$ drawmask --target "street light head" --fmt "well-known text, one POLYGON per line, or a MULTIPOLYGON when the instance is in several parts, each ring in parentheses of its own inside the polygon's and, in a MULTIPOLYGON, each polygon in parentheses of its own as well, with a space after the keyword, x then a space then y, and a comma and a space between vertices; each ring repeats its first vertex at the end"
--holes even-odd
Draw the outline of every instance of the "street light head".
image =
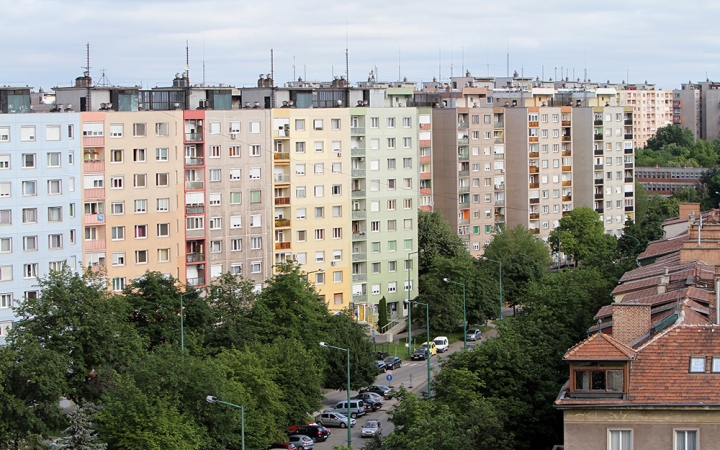
POLYGON ((329 345, 325 342, 321 342, 318 344, 322 347, 326 347, 329 345))
POLYGON ((217 397, 215 396, 210 395, 206 396, 206 401, 209 403, 215 403, 217 401, 217 397))
POLYGON ((447 278, 443 278, 443 280, 445 283, 449 283, 451 281, 447 278))

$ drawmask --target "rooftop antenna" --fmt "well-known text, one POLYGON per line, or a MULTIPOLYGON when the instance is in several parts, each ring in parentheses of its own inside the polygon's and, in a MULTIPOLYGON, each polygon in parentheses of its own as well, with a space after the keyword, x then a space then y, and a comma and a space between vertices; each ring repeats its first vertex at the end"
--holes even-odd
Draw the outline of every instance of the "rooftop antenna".
POLYGON ((345 56, 346 74, 345 72, 347 85, 348 87, 350 82, 349 77, 349 37, 348 24, 346 19, 346 49, 345 56))
POLYGON ((295 56, 293 56, 293 81, 297 80, 296 79, 296 71, 295 56))
POLYGON ((271 85, 270 108, 274 108, 274 83, 274 51, 271 47, 270 52, 271 76, 271 85))
POLYGON ((584 64, 584 77, 583 82, 587 82, 587 51, 585 51, 584 64))
POLYGON ((189 42, 190 41, 186 40, 186 58, 185 73, 185 77, 187 82, 187 86, 186 90, 187 90, 185 97, 185 110, 190 109, 190 91, 189 68, 189 42))
POLYGON ((86 111, 92 111, 91 94, 90 71, 90 48, 89 41, 86 45, 86 66, 82 68, 86 70, 84 70, 84 77, 87 77, 86 84, 87 88, 86 97, 86 111))
POLYGON ((203 31, 203 52, 202 71, 202 85, 204 88, 206 80, 205 63, 205 36, 203 31))
POLYGON ((106 76, 105 73, 105 68, 101 69, 102 75, 100 79, 97 84, 97 85, 105 87, 107 86, 111 86, 111 84, 109 80, 106 76))

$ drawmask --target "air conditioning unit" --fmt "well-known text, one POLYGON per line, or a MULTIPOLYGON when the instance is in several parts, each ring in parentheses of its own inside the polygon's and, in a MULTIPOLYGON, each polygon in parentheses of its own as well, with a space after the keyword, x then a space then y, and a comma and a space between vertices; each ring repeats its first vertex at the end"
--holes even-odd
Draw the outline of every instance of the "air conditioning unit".
POLYGON ((233 140, 237 139, 237 133, 231 133, 230 136, 231 139, 233 140))
POLYGON ((337 155, 337 157, 342 157, 342 153, 340 152, 338 152, 337 155))

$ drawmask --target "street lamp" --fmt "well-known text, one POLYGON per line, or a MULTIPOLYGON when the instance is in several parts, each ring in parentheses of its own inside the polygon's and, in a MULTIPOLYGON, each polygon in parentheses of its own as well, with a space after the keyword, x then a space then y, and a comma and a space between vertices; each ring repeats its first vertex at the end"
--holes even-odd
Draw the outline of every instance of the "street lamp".
POLYGON ((499 320, 502 321, 502 308, 503 304, 502 277, 502 265, 501 261, 495 260, 485 257, 481 258, 486 261, 489 261, 494 262, 499 264, 499 277, 500 301, 499 320))
POLYGON ((237 408, 241 410, 241 446, 242 450, 245 450, 244 429, 244 405, 237 405, 219 400, 214 396, 208 395, 205 400, 209 403, 218 403, 237 408))
POLYGON ((428 399, 431 394, 431 379, 430 342, 429 314, 429 304, 417 301, 409 301, 409 308, 411 308, 413 303, 426 306, 426 340, 427 352, 426 356, 427 364, 427 385, 428 399))
POLYGON ((347 352, 347 422, 348 420, 347 429, 347 446, 350 450, 352 441, 351 432, 351 417, 350 394, 350 350, 330 345, 325 342, 320 342, 320 347, 326 347, 347 352))
POLYGON ((196 291, 191 291, 181 294, 180 295, 180 316, 181 322, 180 326, 181 336, 181 354, 184 359, 184 316, 183 297, 192 294, 196 291))
POLYGON ((412 354, 412 337, 411 314, 411 306, 409 303, 411 300, 410 296, 411 296, 412 287, 410 278, 411 274, 411 267, 410 263, 412 255, 422 253, 425 251, 422 248, 417 251, 409 253, 406 262, 408 273, 408 296, 407 300, 408 304, 408 336, 407 340, 408 348, 408 355, 412 354))
POLYGON ((463 333, 464 348, 467 348, 467 328, 466 305, 466 287, 464 283, 455 282, 448 279, 447 277, 442 280, 446 283, 449 283, 457 285, 462 286, 463 294, 463 323, 464 335, 463 333))

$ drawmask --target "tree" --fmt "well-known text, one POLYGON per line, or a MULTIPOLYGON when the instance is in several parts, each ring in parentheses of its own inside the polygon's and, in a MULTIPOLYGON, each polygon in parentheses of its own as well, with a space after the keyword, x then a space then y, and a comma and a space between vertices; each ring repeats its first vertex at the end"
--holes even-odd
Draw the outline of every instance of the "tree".
POLYGON ((441 256, 447 258, 471 258, 457 233, 451 230, 448 223, 439 212, 428 212, 418 211, 418 248, 424 250, 419 256, 419 273, 422 274, 428 271, 434 258, 441 256))
POLYGON ((701 209, 705 211, 718 207, 720 204, 720 168, 713 168, 701 174, 699 181, 699 192, 701 196, 701 209))
POLYGON ((599 255, 604 258, 611 258, 615 249, 616 241, 606 237, 603 224, 599 219, 599 214, 589 207, 580 207, 573 210, 566 216, 560 219, 559 226, 551 232, 548 240, 554 253, 561 251, 572 256, 576 264, 581 263, 586 260, 599 255))
POLYGON ((252 308, 257 299, 257 295, 254 291, 254 284, 249 280, 245 280, 242 276, 226 273, 213 280, 208 289, 208 301, 214 326, 208 330, 204 345, 214 354, 225 348, 235 347, 239 348, 256 343, 259 331, 255 322, 251 317, 252 308))
POLYGON ((52 448, 66 450, 106 450, 107 444, 97 442, 98 436, 94 430, 93 415, 98 409, 93 402, 83 402, 75 411, 70 414, 70 426, 64 430, 65 436, 53 444, 52 448))
MULTIPOLYGON (((350 387, 354 390, 374 383, 377 377, 377 369, 371 341, 368 337, 366 326, 354 321, 349 309, 326 318, 325 333, 328 344, 350 350, 350 387)), ((324 375, 325 387, 332 389, 347 390, 347 353, 331 349, 324 349, 323 353, 327 362, 325 366, 324 375)), ((319 340, 315 344, 319 348, 319 340)))
POLYGON ((689 147, 694 144, 695 140, 691 130, 683 128, 678 125, 667 125, 669 126, 660 127, 654 136, 649 138, 644 148, 657 151, 669 145, 675 145, 678 147, 689 147))
POLYGON ((377 327, 379 331, 385 331, 385 327, 387 326, 388 322, 388 318, 387 301, 384 295, 380 300, 378 306, 378 316, 377 327))
POLYGON ((492 241, 486 245, 483 255, 487 258, 502 262, 504 299, 513 305, 517 304, 519 298, 524 297, 528 283, 538 280, 542 277, 550 263, 550 256, 548 247, 520 224, 514 228, 502 230, 493 237, 492 241))

